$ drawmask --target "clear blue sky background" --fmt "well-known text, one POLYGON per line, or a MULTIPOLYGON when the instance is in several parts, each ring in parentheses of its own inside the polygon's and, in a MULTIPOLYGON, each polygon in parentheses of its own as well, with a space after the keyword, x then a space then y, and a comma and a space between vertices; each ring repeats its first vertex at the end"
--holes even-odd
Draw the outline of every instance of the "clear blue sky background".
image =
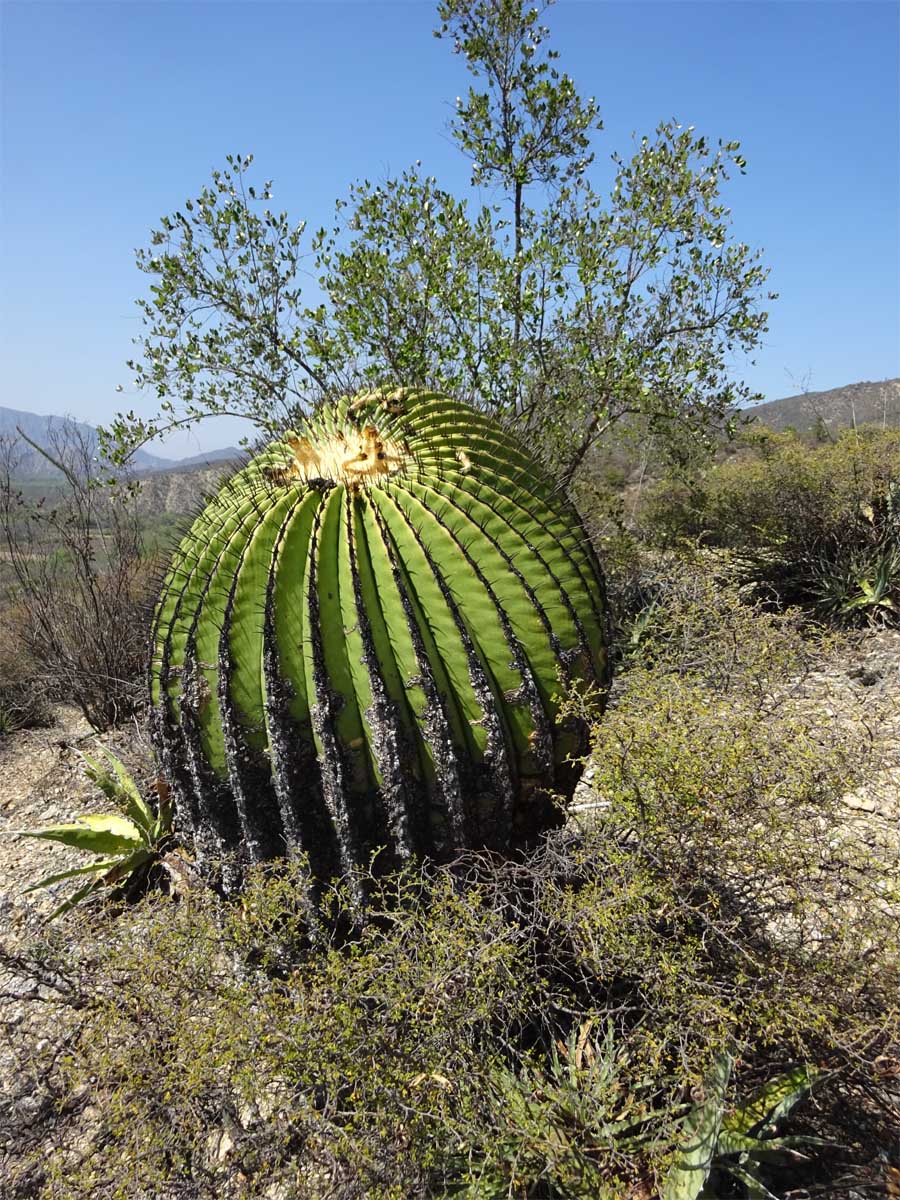
MULTIPOLYGON (((197 191, 229 152, 254 152, 260 176, 275 180, 275 204, 313 227, 327 222, 350 180, 398 172, 415 160, 453 190, 468 189, 468 168, 446 132, 454 98, 468 87, 469 76, 448 42, 433 39, 434 7, 428 0, 295 0, 291 2, 52 2, 4 0, 2 14, 2 405, 102 422, 120 407, 152 408, 132 390, 125 363, 140 324, 133 302, 149 281, 134 268, 133 253, 160 218, 197 191)), ((740 139, 750 168, 728 191, 740 239, 763 248, 778 293, 765 346, 743 376, 769 399, 792 393, 807 373, 813 390, 900 375, 898 340, 898 193, 898 48, 900 9, 897 4, 808 0, 668 2, 561 0, 547 17, 561 61, 583 93, 598 97, 606 128, 596 139, 598 177, 607 177, 609 154, 670 116, 711 136, 740 139)), ((165 452, 175 456, 237 439, 235 424, 170 443, 165 452)))

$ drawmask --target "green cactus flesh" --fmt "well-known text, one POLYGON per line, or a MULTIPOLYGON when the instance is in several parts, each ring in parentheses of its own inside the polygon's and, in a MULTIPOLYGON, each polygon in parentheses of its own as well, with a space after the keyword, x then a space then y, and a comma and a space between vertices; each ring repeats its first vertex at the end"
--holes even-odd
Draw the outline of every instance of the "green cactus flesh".
POLYGON ((598 565, 577 515, 548 477, 500 426, 480 413, 432 392, 370 393, 330 405, 259 454, 226 484, 198 518, 175 554, 156 610, 151 675, 154 739, 175 793, 181 823, 207 858, 232 855, 249 862, 304 853, 318 879, 367 863, 376 849, 387 863, 418 855, 448 856, 464 847, 507 848, 553 820, 550 792, 571 792, 575 776, 571 758, 582 750, 583 728, 558 721, 558 694, 567 683, 606 685, 605 597, 598 565))

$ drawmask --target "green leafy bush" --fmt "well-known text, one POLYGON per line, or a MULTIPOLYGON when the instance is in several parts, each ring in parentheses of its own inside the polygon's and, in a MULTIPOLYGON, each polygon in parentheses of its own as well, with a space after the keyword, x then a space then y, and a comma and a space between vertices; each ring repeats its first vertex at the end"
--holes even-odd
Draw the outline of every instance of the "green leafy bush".
POLYGON ((866 428, 844 432, 834 443, 807 445, 795 436, 757 429, 747 436, 743 452, 693 480, 665 481, 650 490, 642 509, 641 524, 651 541, 667 547, 687 539, 730 550, 741 557, 752 579, 784 601, 810 604, 821 616, 843 620, 896 621, 900 615, 900 431, 866 428))
POLYGON ((890 977, 898 965, 892 906, 898 902, 898 844, 886 818, 859 827, 844 799, 877 762, 869 729, 879 718, 870 701, 827 721, 804 694, 804 679, 836 651, 834 638, 809 639, 797 612, 775 613, 747 604, 739 588, 722 584, 704 566, 670 571, 662 601, 652 608, 605 720, 594 725, 591 763, 596 820, 585 833, 599 862, 596 883, 571 895, 572 920, 589 922, 597 977, 618 977, 643 960, 642 997, 684 1017, 670 1028, 689 1041, 719 1021, 723 1039, 734 1026, 779 1037, 804 1028, 813 1011, 826 1023, 838 1019, 845 987, 855 991, 856 945, 890 977), (605 891, 628 905, 603 917, 605 891), (724 974, 733 980, 726 993, 719 988, 724 974), (649 967, 669 963, 672 975, 649 967))

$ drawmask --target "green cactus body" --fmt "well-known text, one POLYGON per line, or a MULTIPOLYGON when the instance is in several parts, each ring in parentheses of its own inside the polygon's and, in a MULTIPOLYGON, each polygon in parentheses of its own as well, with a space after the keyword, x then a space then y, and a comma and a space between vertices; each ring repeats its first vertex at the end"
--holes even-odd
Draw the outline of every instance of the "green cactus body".
POLYGON ((549 792, 571 793, 576 773, 569 759, 583 749, 583 728, 557 722, 560 683, 607 683, 605 596, 598 565, 576 513, 538 466, 496 422, 437 393, 407 391, 370 393, 330 405, 257 456, 225 485, 196 521, 174 556, 155 615, 151 677, 154 738, 175 792, 180 822, 208 859, 234 853, 247 862, 303 852, 319 880, 366 863, 377 848, 384 863, 424 854, 445 858, 463 847, 507 848, 553 821, 549 792))

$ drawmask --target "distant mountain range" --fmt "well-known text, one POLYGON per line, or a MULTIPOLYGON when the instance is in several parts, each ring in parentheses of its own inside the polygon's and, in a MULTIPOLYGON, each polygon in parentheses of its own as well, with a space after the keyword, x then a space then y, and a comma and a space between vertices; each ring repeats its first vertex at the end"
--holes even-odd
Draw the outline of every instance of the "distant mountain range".
POLYGON ((900 378, 876 382, 860 382, 825 391, 804 393, 764 403, 745 409, 744 413, 773 429, 782 431, 790 426, 800 432, 814 429, 821 420, 829 431, 866 424, 900 427, 900 378))
MULTIPOLYGON (((53 452, 54 437, 64 432, 67 427, 75 430, 92 453, 97 451, 98 443, 97 430, 90 424, 56 416, 46 416, 0 406, 0 440, 16 439, 19 429, 34 443, 53 452)), ((233 446, 196 455, 177 460, 165 458, 140 449, 133 456, 133 465, 140 474, 202 467, 226 460, 240 458, 241 452, 233 446)), ((18 461, 17 474, 23 478, 50 479, 60 474, 46 458, 20 439, 16 454, 18 461)))

